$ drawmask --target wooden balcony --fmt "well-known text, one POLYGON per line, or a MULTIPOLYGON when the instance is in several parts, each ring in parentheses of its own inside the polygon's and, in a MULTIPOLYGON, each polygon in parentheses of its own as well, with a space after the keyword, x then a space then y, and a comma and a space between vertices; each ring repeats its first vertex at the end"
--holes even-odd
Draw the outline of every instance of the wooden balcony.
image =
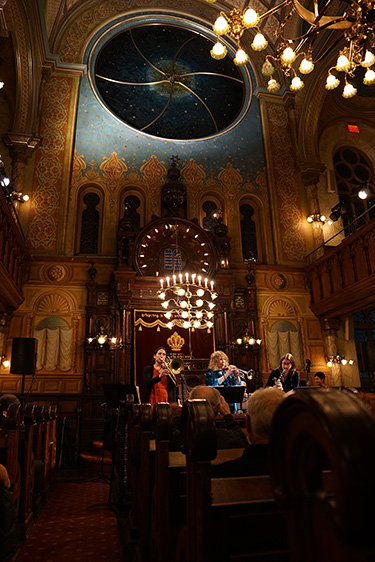
POLYGON ((375 218, 357 229, 354 233, 346 237, 338 246, 327 248, 324 255, 320 257, 306 268, 306 273, 310 284, 311 300, 311 309, 317 317, 339 317, 374 305, 375 301, 375 218))
POLYGON ((15 211, 7 201, 3 193, 0 190, 0 312, 10 313, 17 309, 23 301, 22 288, 22 284, 28 271, 29 255, 22 232, 18 223, 15 211))

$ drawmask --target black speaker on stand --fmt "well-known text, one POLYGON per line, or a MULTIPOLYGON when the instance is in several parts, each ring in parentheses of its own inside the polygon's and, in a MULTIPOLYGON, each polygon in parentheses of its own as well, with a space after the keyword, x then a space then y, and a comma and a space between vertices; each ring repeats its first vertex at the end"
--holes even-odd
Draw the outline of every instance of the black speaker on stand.
POLYGON ((34 375, 36 367, 37 339, 33 338, 17 337, 18 338, 13 338, 12 347, 10 371, 13 374, 22 374, 22 384, 20 401, 23 402, 25 381, 25 375, 29 374, 34 375))

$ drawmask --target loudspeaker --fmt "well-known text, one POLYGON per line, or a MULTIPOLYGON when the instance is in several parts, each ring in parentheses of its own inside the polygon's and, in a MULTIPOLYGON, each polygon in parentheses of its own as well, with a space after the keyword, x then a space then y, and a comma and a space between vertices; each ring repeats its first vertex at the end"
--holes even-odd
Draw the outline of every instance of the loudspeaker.
POLYGON ((14 374, 35 374, 36 362, 37 340, 34 338, 23 338, 13 338, 11 360, 10 372, 14 374))

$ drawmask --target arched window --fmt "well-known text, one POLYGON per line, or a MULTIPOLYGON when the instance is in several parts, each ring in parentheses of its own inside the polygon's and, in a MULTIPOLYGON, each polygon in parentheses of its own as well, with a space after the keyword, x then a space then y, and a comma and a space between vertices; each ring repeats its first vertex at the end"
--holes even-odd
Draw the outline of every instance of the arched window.
POLYGON ((201 219, 201 224, 203 229, 209 232, 214 230, 214 228, 218 221, 218 217, 214 214, 218 212, 222 219, 223 217, 223 206, 217 198, 213 197, 208 197, 201 203, 201 213, 200 211, 201 219))
POLYGON ((100 253, 101 245, 101 235, 103 211, 103 202, 101 192, 93 187, 87 187, 80 194, 78 209, 78 226, 77 253, 84 254, 96 255, 100 253))
POLYGON ((144 218, 144 211, 145 207, 143 195, 137 191, 132 189, 131 190, 127 189, 121 196, 120 205, 120 221, 124 218, 136 229, 140 227, 143 227, 145 223, 144 218))
POLYGON ((337 216, 341 216, 345 227, 355 218, 360 217, 357 222, 357 225, 362 225, 375 216, 375 207, 371 208, 374 203, 373 171, 371 165, 364 154, 358 150, 352 147, 343 147, 336 152, 333 159, 335 175, 339 198, 339 202, 343 206, 338 208, 337 216), (372 191, 372 196, 362 199, 358 196, 358 192, 365 186, 369 186, 372 191), (369 213, 365 213, 368 209, 369 213))
POLYGON ((241 231, 242 253, 243 260, 258 260, 256 225, 253 219, 254 212, 254 208, 248 203, 244 203, 240 205, 241 221, 241 231))

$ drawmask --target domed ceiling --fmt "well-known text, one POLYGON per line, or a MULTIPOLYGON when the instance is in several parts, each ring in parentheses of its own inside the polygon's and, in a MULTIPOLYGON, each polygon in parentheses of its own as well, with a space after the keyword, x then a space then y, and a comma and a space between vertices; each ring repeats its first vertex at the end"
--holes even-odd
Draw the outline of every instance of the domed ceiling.
POLYGON ((189 23, 162 21, 158 19, 144 23, 137 21, 104 34, 93 47, 90 58, 90 81, 96 96, 109 113, 131 128, 154 137, 178 140, 193 140, 211 137, 229 130, 243 118, 249 106, 252 92, 248 71, 237 67, 229 53, 225 59, 215 60, 209 55, 215 39, 189 23))

